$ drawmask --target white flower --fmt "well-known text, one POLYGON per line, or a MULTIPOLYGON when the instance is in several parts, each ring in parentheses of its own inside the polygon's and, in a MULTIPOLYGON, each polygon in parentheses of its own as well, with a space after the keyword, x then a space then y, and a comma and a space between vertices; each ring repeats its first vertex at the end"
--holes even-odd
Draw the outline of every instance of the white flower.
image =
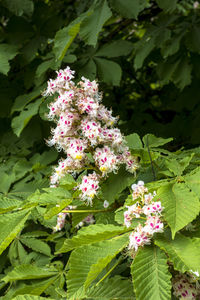
POLYGON ((103 207, 106 208, 109 206, 109 203, 106 199, 103 204, 103 207))
POLYGON ((78 187, 81 192, 81 194, 80 196, 82 200, 87 201, 88 204, 92 205, 92 201, 94 197, 95 195, 96 197, 99 187, 99 180, 98 176, 94 171, 93 173, 88 175, 89 176, 83 176, 81 184, 78 187))
POLYGON ((163 224, 158 216, 149 216, 147 219, 146 224, 145 222, 145 227, 143 229, 146 234, 151 235, 152 235, 157 232, 163 232, 163 224))

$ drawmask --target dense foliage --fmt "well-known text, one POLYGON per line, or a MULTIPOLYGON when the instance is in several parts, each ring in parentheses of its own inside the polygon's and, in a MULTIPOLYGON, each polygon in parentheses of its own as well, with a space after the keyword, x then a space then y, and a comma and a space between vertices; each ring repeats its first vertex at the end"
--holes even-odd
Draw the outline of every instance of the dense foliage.
POLYGON ((200 3, 192 0, 56 0, 0 0, 0 131, 1 135, 0 196, 0 299, 10 300, 69 299, 139 299, 143 300, 168 299, 195 299, 199 287, 200 257, 200 224, 199 220, 200 180, 199 116, 200 106, 198 99, 200 74, 200 3), (94 197, 92 206, 87 206, 80 198, 75 188, 89 171, 83 170, 74 176, 66 174, 57 187, 49 187, 53 168, 63 156, 63 152, 47 146, 46 141, 54 124, 47 120, 48 106, 53 100, 52 95, 44 99, 42 95, 47 86, 47 79, 56 77, 55 70, 63 69, 67 66, 76 71, 77 83, 83 75, 91 80, 98 79, 103 96, 103 104, 112 110, 115 116, 119 115, 119 127, 124 134, 131 154, 139 159, 139 167, 135 174, 128 173, 123 166, 116 174, 110 172, 101 185, 101 192, 94 197), (138 227, 139 222, 144 227, 144 216, 133 218, 128 226, 124 217, 133 205, 139 206, 139 198, 134 198, 131 186, 143 181, 151 194, 156 191, 154 201, 163 205, 162 215, 163 229, 152 235, 150 245, 142 245, 135 248, 130 246, 129 237, 138 227), (56 231, 57 217, 64 210, 66 219, 60 231, 56 231), (185 289, 179 288, 181 283, 185 289))

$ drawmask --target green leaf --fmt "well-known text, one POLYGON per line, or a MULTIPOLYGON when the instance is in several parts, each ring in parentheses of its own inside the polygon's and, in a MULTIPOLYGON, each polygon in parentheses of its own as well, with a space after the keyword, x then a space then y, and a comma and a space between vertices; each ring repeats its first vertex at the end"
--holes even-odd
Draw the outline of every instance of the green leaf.
POLYGON ((55 55, 56 59, 62 60, 64 57, 68 49, 79 32, 81 24, 86 15, 87 14, 83 14, 77 18, 68 25, 68 26, 61 29, 56 33, 54 40, 54 44, 53 51, 55 55))
POLYGON ((165 163, 166 167, 176 176, 181 176, 183 172, 190 163, 190 160, 191 162, 193 156, 195 155, 193 154, 190 155, 192 156, 187 156, 183 158, 184 159, 178 161, 177 159, 173 159, 167 160, 166 158, 165 163))
POLYGON ((159 26, 150 25, 148 29, 142 38, 142 39, 135 43, 135 53, 134 66, 135 70, 141 68, 144 62, 144 61, 154 48, 159 48, 169 40, 171 36, 171 31, 165 26, 168 25, 164 23, 159 26))
POLYGON ((97 72, 100 79, 105 82, 111 85, 119 86, 121 78, 122 72, 121 67, 116 63, 112 61, 106 59, 100 58, 95 57, 94 59, 97 66, 97 72))
POLYGON ((7 214, 3 215, 0 216, 0 254, 7 248, 12 241, 23 228, 25 223, 28 218, 30 214, 30 210, 23 210, 23 211, 12 213, 7 214))
POLYGON ((169 257, 170 260, 173 264, 175 269, 183 273, 191 270, 200 272, 200 253, 199 249, 200 245, 200 239, 198 238, 192 239, 183 235, 179 233, 177 233, 175 238, 176 239, 172 240, 169 234, 160 234, 156 236, 155 240, 155 244, 165 251, 169 257))
POLYGON ((195 193, 188 188, 184 183, 177 183, 173 184, 169 183, 168 185, 163 186, 158 189, 157 194, 161 201, 164 208, 163 214, 165 219, 168 223, 172 231, 172 238, 174 238, 176 232, 183 228, 189 223, 194 220, 199 213, 199 200, 195 193))
POLYGON ((93 59, 91 59, 87 60, 83 59, 79 61, 80 65, 81 65, 79 69, 79 72, 80 76, 83 76, 91 80, 95 80, 96 78, 96 65, 93 59), (85 62, 86 60, 86 63, 83 63, 83 66, 82 63, 83 62, 85 62))
MULTIPOLYGON (((12 299, 13 300, 45 300, 46 298, 47 297, 43 297, 31 295, 26 294, 28 295, 19 295, 12 299)), ((50 300, 55 300, 52 298, 47 298, 50 300)))
POLYGON ((186 43, 190 50, 198 53, 200 52, 200 36, 199 32, 200 28, 198 25, 193 25, 191 29, 188 33, 186 37, 186 43))
POLYGON ((15 175, 14 173, 10 174, 8 174, 5 172, 1 172, 0 190, 1 193, 7 194, 9 190, 11 185, 15 180, 15 175))
POLYGON ((157 3, 160 8, 167 12, 171 12, 175 10, 177 2, 177 0, 156 0, 157 3))
POLYGON ((12 211, 14 208, 19 207, 22 203, 21 201, 14 199, 10 199, 6 197, 0 195, 0 214, 2 214, 6 212, 12 211))
POLYGON ((60 61, 55 62, 55 58, 52 58, 44 61, 37 67, 35 75, 35 81, 36 85, 43 83, 46 77, 45 78, 45 74, 49 68, 54 70, 59 68, 60 66, 60 61))
POLYGON ((128 55, 133 49, 133 45, 131 42, 124 40, 117 40, 110 43, 104 44, 95 54, 95 56, 101 56, 111 58, 128 55))
POLYGON ((110 225, 99 224, 95 224, 87 227, 84 227, 79 230, 77 235, 72 237, 72 239, 66 239, 63 245, 59 251, 56 252, 59 253, 64 253, 72 250, 75 248, 82 247, 80 246, 91 244, 112 238, 121 234, 127 231, 127 229, 122 227, 123 226, 116 226, 109 224, 110 225))
POLYGON ((81 299, 85 294, 85 290, 113 258, 126 246, 128 242, 128 238, 127 233, 123 235, 107 241, 100 242, 95 244, 83 246, 74 250, 71 255, 69 259, 69 271, 67 277, 68 295, 69 299, 81 299))
POLYGON ((14 14, 18 16, 22 16, 24 14, 28 16, 32 16, 30 15, 32 14, 34 9, 34 5, 33 1, 29 0, 4 0, 4 6, 5 6, 14 14))
POLYGON ((17 54, 18 53, 17 48, 17 46, 6 44, 0 44, 0 73, 3 73, 4 75, 8 75, 7 74, 10 69, 9 60, 13 59, 17 54))
POLYGON ((190 189, 196 194, 199 199, 200 199, 200 167, 199 167, 195 169, 190 173, 185 176, 184 177, 185 184, 187 185, 189 189, 190 189))
POLYGON ((135 181, 135 177, 134 175, 129 173, 123 169, 121 168, 117 174, 111 174, 104 184, 102 184, 102 197, 103 199, 108 201, 110 204, 114 202, 118 197, 119 195, 126 187, 131 185, 135 181))
MULTIPOLYGON (((31 284, 23 284, 20 286, 18 285, 17 291, 13 294, 16 296, 17 296, 15 299, 19 299, 21 298, 17 298, 17 297, 21 297, 16 295, 22 295, 26 296, 26 294, 30 294, 30 297, 34 297, 36 298, 29 298, 35 300, 36 299, 40 300, 41 299, 39 298, 44 299, 43 297, 36 297, 39 296, 40 295, 52 285, 53 285, 57 278, 57 276, 53 276, 47 279, 40 279, 39 282, 34 282, 31 284), (36 296, 31 296, 31 295, 35 295, 36 296)), ((50 299, 49 297, 48 299, 50 299)))
POLYGON ((178 65, 176 69, 173 74, 173 80, 176 85, 182 90, 185 86, 190 85, 190 84, 192 80, 191 74, 192 72, 192 66, 189 62, 187 58, 180 60, 178 65))
POLYGON ((180 34, 174 37, 173 37, 165 42, 162 47, 161 50, 162 55, 165 59, 169 56, 173 55, 179 50, 180 46, 181 39, 182 39, 185 33, 185 31, 181 32, 180 33, 180 34))
POLYGON ((21 237, 20 240, 23 244, 35 251, 43 254, 49 256, 51 256, 51 251, 50 247, 46 243, 41 240, 34 238, 21 237))
POLYGON ((107 279, 97 286, 95 286, 88 290, 87 294, 87 298, 95 299, 100 300, 106 300, 111 299, 122 300, 124 299, 129 300, 129 299, 133 300, 136 298, 135 297, 132 290, 132 284, 130 280, 124 277, 119 276, 115 276, 107 279))
POLYGON ((135 70, 136 70, 142 67, 143 63, 146 58, 151 52, 154 49, 155 45, 155 40, 151 37, 148 38, 144 40, 145 39, 143 39, 137 43, 135 47, 136 49, 134 61, 134 66, 135 70))
POLYGON ((34 265, 28 265, 24 264, 16 267, 11 271, 7 273, 5 277, 2 280, 5 282, 13 281, 18 280, 39 279, 42 278, 51 277, 57 274, 57 271, 49 269, 50 268, 41 268, 34 265))
POLYGON ((111 0, 110 2, 113 9, 114 9, 122 16, 126 18, 132 18, 136 19, 138 15, 146 6, 148 2, 147 0, 133 0, 135 1, 129 0, 125 0, 127 1, 121 0, 111 0))
POLYGON ((192 66, 187 58, 177 59, 178 58, 173 56, 171 57, 170 57, 162 63, 158 64, 157 71, 160 78, 162 84, 168 84, 170 80, 171 81, 180 89, 182 90, 183 88, 191 83, 191 78, 192 66))
POLYGON ((131 267, 131 271, 135 293, 136 295, 136 299, 141 300, 171 300, 171 283, 170 281, 171 275, 168 270, 167 259, 166 255, 158 247, 152 246, 146 246, 140 249, 136 255, 134 259, 131 267))
POLYGON ((136 133, 132 133, 134 134, 131 134, 125 137, 125 138, 127 142, 128 147, 131 149, 142 149, 143 147, 142 141, 141 140, 138 134, 136 133))
POLYGON ((54 188, 44 188, 43 191, 45 192, 41 193, 38 191, 37 191, 33 194, 30 196, 29 196, 27 200, 30 202, 34 202, 42 205, 53 204, 53 205, 60 204, 63 200, 67 200, 68 201, 71 197, 71 193, 67 190, 61 187, 58 187, 54 188))
POLYGON ((14 117, 11 124, 12 128, 14 133, 19 137, 24 128, 25 128, 33 116, 37 114, 39 107, 41 103, 41 98, 32 103, 28 104, 25 108, 19 115, 19 116, 14 117))
POLYGON ((49 219, 58 214, 72 202, 72 199, 66 199, 62 201, 54 207, 50 208, 45 214, 44 217, 45 219, 49 219))
POLYGON ((156 137, 155 135, 151 134, 146 134, 143 138, 143 140, 142 138, 145 147, 149 147, 154 148, 162 146, 172 141, 173 139, 174 138, 169 138, 165 139, 160 137, 156 137))
POLYGON ((60 182, 60 186, 64 186, 65 188, 70 189, 76 186, 76 182, 71 174, 66 174, 65 176, 61 178, 60 182))
POLYGON ((17 111, 21 112, 25 107, 26 105, 34 100, 40 95, 41 95, 41 91, 44 89, 44 85, 41 86, 33 90, 31 93, 18 96, 15 100, 11 110, 11 114, 12 114, 16 111, 17 111))
POLYGON ((83 21, 81 25, 80 32, 80 37, 83 39, 86 44, 91 45, 95 47, 97 42, 98 36, 102 28, 105 23, 112 15, 110 8, 109 8, 106 0, 99 0, 101 1, 96 1, 95 5, 92 8, 92 10, 88 15, 83 21))

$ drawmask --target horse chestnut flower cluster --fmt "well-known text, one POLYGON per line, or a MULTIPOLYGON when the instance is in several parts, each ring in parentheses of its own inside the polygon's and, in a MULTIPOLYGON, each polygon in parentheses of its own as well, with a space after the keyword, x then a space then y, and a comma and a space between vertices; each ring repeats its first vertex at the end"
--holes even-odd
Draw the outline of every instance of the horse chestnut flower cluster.
POLYGON ((80 191, 80 199, 91 205, 94 197, 98 194, 100 180, 105 179, 110 172, 117 172, 120 166, 124 164, 129 172, 134 173, 138 167, 138 159, 131 154, 124 138, 119 129, 114 127, 118 119, 112 116, 112 111, 107 109, 101 102, 103 93, 99 93, 97 82, 82 77, 80 81, 76 85, 73 80, 75 72, 68 67, 65 70, 58 70, 56 80, 50 79, 46 91, 42 94, 45 96, 56 95, 55 99, 49 106, 49 111, 48 118, 56 123, 56 127, 52 129, 52 135, 48 142, 49 146, 55 146, 58 151, 63 151, 67 157, 60 160, 51 177, 51 186, 56 187, 59 183, 60 179, 67 173, 76 174, 80 174, 84 169, 88 169, 88 175, 83 176, 82 181, 77 187, 80 191))
POLYGON ((127 206, 128 210, 124 212, 124 223, 126 227, 130 227, 132 223, 130 222, 135 218, 141 218, 141 217, 146 219, 144 226, 143 227, 140 223, 130 235, 129 238, 129 244, 128 249, 134 249, 135 253, 139 247, 143 246, 151 243, 151 238, 155 232, 163 232, 163 224, 161 220, 161 215, 163 208, 160 201, 153 201, 153 199, 156 194, 155 191, 153 194, 149 193, 147 188, 145 186, 143 181, 139 181, 137 184, 133 184, 132 187, 133 192, 132 195, 132 199, 137 201, 136 203, 130 206, 127 206))

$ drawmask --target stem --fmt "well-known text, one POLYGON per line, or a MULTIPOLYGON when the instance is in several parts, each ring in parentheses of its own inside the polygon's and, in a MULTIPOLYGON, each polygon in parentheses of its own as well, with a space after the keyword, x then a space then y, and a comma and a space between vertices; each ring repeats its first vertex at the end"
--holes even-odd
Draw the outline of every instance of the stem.
POLYGON ((153 163, 150 151, 148 141, 148 135, 146 139, 147 143, 147 146, 148 152, 150 159, 152 171, 153 176, 154 180, 155 181, 156 181, 156 177, 155 172, 153 165, 153 163))
POLYGON ((123 261, 123 260, 121 257, 110 270, 99 280, 95 286, 97 286, 110 274, 117 265, 123 261))
POLYGON ((107 212, 111 210, 105 210, 101 209, 103 210, 64 210, 61 212, 66 213, 83 213, 92 212, 90 213, 99 212, 107 212))

